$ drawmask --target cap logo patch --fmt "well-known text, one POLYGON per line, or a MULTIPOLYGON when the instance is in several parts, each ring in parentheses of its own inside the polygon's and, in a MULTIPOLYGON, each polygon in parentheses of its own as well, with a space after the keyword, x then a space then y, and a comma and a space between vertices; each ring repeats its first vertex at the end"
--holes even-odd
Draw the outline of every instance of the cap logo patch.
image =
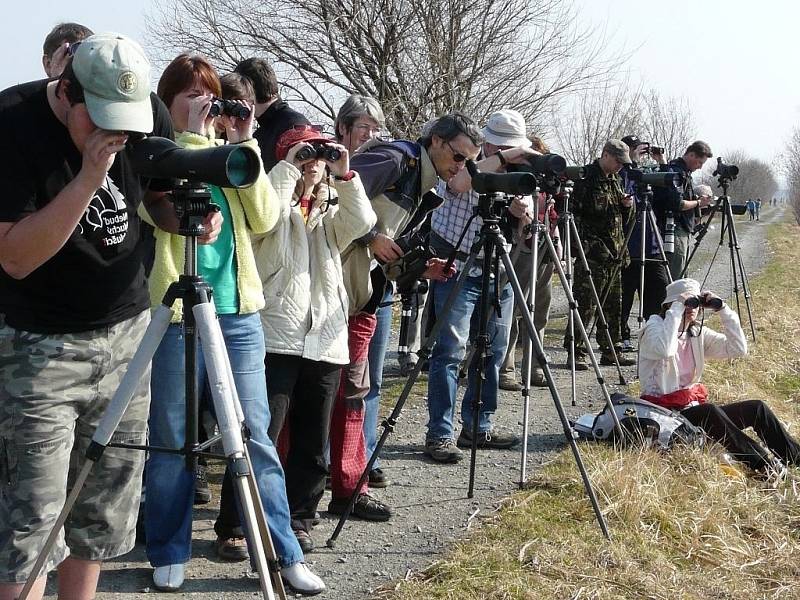
POLYGON ((126 94, 131 94, 136 91, 138 82, 135 74, 130 71, 125 71, 119 76, 117 84, 120 91, 126 94))

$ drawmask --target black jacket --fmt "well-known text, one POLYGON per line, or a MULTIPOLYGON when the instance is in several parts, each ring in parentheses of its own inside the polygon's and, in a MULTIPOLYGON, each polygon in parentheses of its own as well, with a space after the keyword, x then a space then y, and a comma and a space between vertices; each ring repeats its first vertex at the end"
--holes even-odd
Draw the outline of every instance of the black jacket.
POLYGON ((265 172, 269 172, 278 161, 275 154, 276 144, 281 134, 297 125, 306 125, 310 124, 307 118, 300 113, 294 110, 282 99, 279 99, 271 105, 267 109, 257 120, 259 126, 254 135, 259 145, 265 172))
POLYGON ((683 158, 677 158, 662 166, 660 170, 664 172, 673 172, 682 173, 684 177, 684 184, 682 188, 670 186, 666 187, 658 186, 654 187, 653 206, 663 228, 664 217, 671 212, 675 219, 675 224, 690 232, 694 231, 695 219, 695 209, 680 211, 681 200, 694 200, 691 173, 683 158))

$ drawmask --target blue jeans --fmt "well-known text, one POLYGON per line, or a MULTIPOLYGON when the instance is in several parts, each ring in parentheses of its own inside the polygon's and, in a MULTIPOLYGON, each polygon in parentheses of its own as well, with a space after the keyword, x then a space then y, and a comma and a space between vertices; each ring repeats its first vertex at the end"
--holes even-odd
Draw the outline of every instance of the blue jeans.
MULTIPOLYGON (((456 285, 456 277, 444 282, 432 282, 432 288, 435 313, 437 321, 444 320, 431 353, 428 386, 428 400, 429 416, 427 440, 454 439, 454 424, 459 365, 466 355, 467 341, 477 334, 480 309, 479 303, 481 283, 481 277, 467 277, 462 288, 448 314, 444 314, 444 306, 450 291, 456 285)), ((479 431, 491 431, 491 417, 497 407, 497 400, 499 373, 508 344, 513 307, 513 291, 508 283, 500 295, 500 317, 492 308, 488 323, 488 331, 491 354, 488 362, 482 394, 482 407, 479 419, 479 431)), ((474 360, 469 370, 467 387, 462 403, 461 414, 463 426, 469 430, 472 425, 472 403, 476 385, 477 371, 474 360)), ((494 283, 490 294, 494 297, 494 283)))
MULTIPOLYGON (((373 453, 377 444, 377 435, 378 417, 380 409, 380 400, 384 363, 390 340, 392 319, 392 304, 378 308, 376 313, 377 325, 370 343, 368 356, 370 388, 365 400, 364 422, 363 427, 367 460, 373 453)), ((381 303, 390 303, 394 300, 392 291, 387 291, 381 303)), ((377 468, 380 461, 376 461, 372 468, 377 468)))
MULTIPOLYGON (((248 448, 269 528, 281 566, 289 566, 304 559, 303 555, 291 528, 284 476, 277 452, 267 434, 270 418, 264 367, 265 346, 259 314, 244 315, 221 315, 219 319, 246 423, 251 433, 248 448)), ((154 452, 149 456, 146 472, 145 521, 148 559, 154 567, 183 563, 191 558, 192 511, 195 474, 186 470, 184 456, 154 452)), ((182 325, 171 324, 153 359, 151 383, 151 408, 149 420, 150 443, 155 446, 182 448, 185 437, 184 341, 182 325)), ((203 387, 206 376, 202 346, 198 352, 199 390, 203 387)))

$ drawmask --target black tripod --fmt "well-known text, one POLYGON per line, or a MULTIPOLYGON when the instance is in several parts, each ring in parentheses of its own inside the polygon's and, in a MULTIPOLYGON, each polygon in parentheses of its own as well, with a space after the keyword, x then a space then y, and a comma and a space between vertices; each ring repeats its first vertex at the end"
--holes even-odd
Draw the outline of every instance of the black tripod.
MULTIPOLYGON (((445 302, 444 315, 449 312, 480 253, 483 252, 482 284, 479 305, 479 325, 476 343, 478 367, 477 387, 472 406, 472 440, 468 497, 472 498, 474 494, 474 481, 477 452, 479 417, 482 405, 482 393, 489 350, 488 323, 491 305, 491 277, 495 261, 502 262, 513 289, 515 300, 526 324, 527 334, 533 342, 533 349, 542 369, 562 425, 565 437, 570 446, 600 527, 604 535, 610 539, 606 523, 591 485, 575 440, 575 436, 567 418, 546 357, 530 314, 525 308, 524 294, 514 270, 499 225, 498 207, 503 205, 496 193, 480 195, 477 214, 482 217, 483 223, 478 239, 474 244, 457 280, 445 302)), ((383 431, 342 516, 327 543, 332 548, 357 500, 357 491, 363 486, 389 435, 393 432, 403 408, 445 321, 439 318, 419 351, 419 360, 407 380, 398 400, 391 413, 381 424, 383 431)), ((561 281, 565 283, 565 276, 556 256, 556 251, 549 236, 544 236, 551 256, 556 263, 561 281)), ((577 322, 595 368, 599 369, 582 323, 579 318, 577 322)), ((571 293, 565 288, 570 305, 578 308, 571 293)), ((604 387, 606 401, 611 412, 614 413, 610 397, 604 387)), ((619 421, 615 418, 617 431, 621 436, 622 430, 619 421)))
MULTIPOLYGON (((715 213, 721 212, 720 236, 718 245, 713 255, 701 285, 703 289, 709 276, 715 260, 727 237, 729 252, 729 263, 733 293, 735 297, 738 315, 741 321, 740 288, 743 295, 752 336, 754 341, 756 339, 754 322, 751 309, 751 296, 748 276, 743 263, 732 210, 728 193, 729 184, 737 176, 733 174, 719 174, 718 182, 724 193, 710 211, 706 219, 698 228, 693 248, 681 275, 685 277, 690 263, 707 232, 715 213)), ((715 171, 716 176, 719 171, 715 171)))
POLYGON ((26 600, 93 466, 101 457, 106 447, 177 454, 185 456, 186 469, 194 474, 199 456, 226 460, 238 497, 264 600, 287 598, 245 440, 250 438, 234 382, 223 335, 216 317, 211 288, 197 273, 197 238, 204 233, 202 224, 206 216, 217 208, 210 204, 210 192, 203 186, 188 184, 173 190, 176 214, 180 217, 179 233, 186 237, 184 273, 168 289, 161 305, 155 310, 141 343, 96 430, 86 454, 86 460, 19 596, 19 600, 26 600), (178 449, 114 443, 110 440, 148 368, 174 314, 172 307, 177 299, 182 301, 185 336, 185 355, 186 427, 184 447, 178 449), (198 341, 202 342, 207 372, 220 433, 203 444, 198 444, 199 398, 196 372, 198 341), (220 439, 225 455, 217 455, 205 451, 220 439))

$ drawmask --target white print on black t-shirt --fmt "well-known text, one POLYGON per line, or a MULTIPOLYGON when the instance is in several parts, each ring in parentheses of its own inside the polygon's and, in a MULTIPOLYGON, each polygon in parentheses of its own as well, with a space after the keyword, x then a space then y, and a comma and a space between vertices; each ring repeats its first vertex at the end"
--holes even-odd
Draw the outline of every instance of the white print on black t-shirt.
POLYGON ((107 248, 122 243, 125 239, 128 228, 128 217, 127 208, 123 195, 108 175, 103 186, 97 190, 85 212, 84 216, 78 226, 81 234, 107 248))

